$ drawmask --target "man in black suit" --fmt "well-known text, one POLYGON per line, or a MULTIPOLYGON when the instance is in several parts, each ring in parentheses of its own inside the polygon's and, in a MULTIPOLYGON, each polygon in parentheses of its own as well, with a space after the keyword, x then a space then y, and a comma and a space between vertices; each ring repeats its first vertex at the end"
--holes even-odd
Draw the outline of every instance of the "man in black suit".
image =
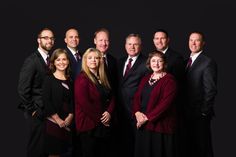
POLYGON ((72 80, 75 80, 77 75, 79 74, 81 70, 82 56, 82 55, 78 50, 79 40, 80 42, 79 34, 78 30, 74 28, 70 28, 72 29, 68 29, 66 32, 64 40, 66 44, 66 50, 69 56, 71 67, 71 75, 72 80))
POLYGON ((125 57, 120 59, 118 63, 119 71, 119 98, 120 104, 119 113, 119 121, 121 129, 121 137, 123 142, 122 144, 124 152, 121 151, 121 155, 130 157, 134 156, 134 148, 135 136, 136 124, 133 116, 132 115, 132 103, 134 95, 142 78, 146 73, 147 75, 148 70, 146 67, 146 58, 141 52, 141 37, 137 34, 131 34, 126 37, 126 39, 125 48, 127 52, 127 56, 125 57))
POLYGON ((18 91, 21 101, 19 108, 23 110, 25 115, 29 121, 29 126, 30 130, 29 141, 27 147, 27 157, 43 157, 45 156, 43 148, 43 139, 44 141, 43 131, 44 127, 43 126, 44 117, 43 112, 44 106, 42 100, 42 85, 45 77, 48 73, 48 65, 47 59, 49 56, 49 52, 52 48, 54 44, 54 34, 49 28, 45 28, 39 32, 37 39, 38 44, 38 48, 36 52, 32 53, 29 57, 26 58, 20 72, 19 79, 18 87, 18 91))
POLYGON ((187 156, 196 157, 213 157, 213 152, 211 138, 211 129, 210 124, 212 118, 214 114, 214 100, 217 93, 217 67, 216 63, 212 59, 205 55, 205 51, 203 49, 205 42, 203 34, 200 32, 192 32, 189 37, 189 48, 191 52, 190 58, 186 67, 186 94, 187 100, 185 108, 185 117, 187 132, 187 156))
POLYGON ((115 58, 109 53, 108 52, 109 47, 110 43, 109 36, 110 35, 109 31, 105 28, 99 28, 94 34, 94 44, 96 45, 96 49, 97 49, 102 53, 105 66, 105 70, 110 84, 114 93, 115 94, 116 94, 118 86, 117 79, 118 81, 117 74, 117 62, 115 58))
POLYGON ((183 88, 184 70, 184 59, 181 54, 180 54, 169 47, 170 39, 169 35, 167 31, 163 29, 157 29, 154 34, 153 42, 155 46, 158 51, 163 52, 167 62, 167 72, 171 73, 175 78, 177 82, 178 87, 178 91, 175 103, 177 107, 178 121, 178 125, 175 136, 176 154, 177 157, 179 156, 181 157, 183 153, 184 149, 184 145, 182 141, 183 132, 182 129, 183 129, 183 125, 182 121, 183 117, 182 118, 183 112, 183 91, 182 86, 183 88))

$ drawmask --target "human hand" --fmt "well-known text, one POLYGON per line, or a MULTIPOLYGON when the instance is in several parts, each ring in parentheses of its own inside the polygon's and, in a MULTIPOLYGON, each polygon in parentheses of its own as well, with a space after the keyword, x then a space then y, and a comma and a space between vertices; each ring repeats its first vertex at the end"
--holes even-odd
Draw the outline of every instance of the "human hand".
POLYGON ((109 124, 111 117, 110 113, 106 111, 102 114, 101 120, 100 118, 101 122, 102 123, 106 126, 111 126, 109 124))

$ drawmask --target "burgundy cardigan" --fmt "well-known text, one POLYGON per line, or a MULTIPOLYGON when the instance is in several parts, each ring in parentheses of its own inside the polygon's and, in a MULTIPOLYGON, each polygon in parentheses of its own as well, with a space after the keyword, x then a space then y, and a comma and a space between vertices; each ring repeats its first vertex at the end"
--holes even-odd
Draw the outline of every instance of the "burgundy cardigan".
MULTIPOLYGON (((80 132, 87 131, 88 131, 94 128, 100 123, 100 119, 102 116, 103 111, 102 110, 102 102, 100 94, 96 86, 93 82, 89 80, 85 73, 81 72, 78 76, 75 81, 74 87, 75 95, 75 116, 76 130, 80 132)), ((114 109, 114 98, 112 98, 108 107, 106 111, 108 111, 112 116, 112 113, 114 109)))
MULTIPOLYGON (((144 127, 146 130, 155 131, 155 132, 172 134, 174 131, 176 124, 176 109, 174 104, 173 103, 174 100, 177 92, 176 82, 174 78, 171 74, 166 74, 165 76, 158 81, 152 91, 151 91, 145 114, 147 116, 148 120, 145 126, 144 127)), ((151 74, 149 74, 142 79, 140 83, 137 91, 134 98, 133 105, 133 114, 140 110, 141 101, 141 97, 142 91, 145 85, 148 81, 151 76, 151 74)))

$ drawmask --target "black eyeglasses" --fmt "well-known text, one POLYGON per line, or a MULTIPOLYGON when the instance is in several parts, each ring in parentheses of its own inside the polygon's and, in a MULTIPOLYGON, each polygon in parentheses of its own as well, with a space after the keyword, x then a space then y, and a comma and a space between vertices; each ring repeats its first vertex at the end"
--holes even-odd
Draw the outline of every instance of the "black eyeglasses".
POLYGON ((49 40, 49 39, 54 41, 56 39, 53 37, 43 36, 45 37, 39 37, 45 39, 45 40, 49 40))

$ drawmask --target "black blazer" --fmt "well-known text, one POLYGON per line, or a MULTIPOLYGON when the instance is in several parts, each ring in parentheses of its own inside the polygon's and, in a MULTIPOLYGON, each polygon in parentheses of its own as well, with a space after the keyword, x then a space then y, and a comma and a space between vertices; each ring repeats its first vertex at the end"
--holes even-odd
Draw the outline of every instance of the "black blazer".
POLYGON ((144 76, 148 73, 148 69, 146 67, 146 57, 140 53, 137 59, 134 64, 131 68, 129 72, 126 76, 123 76, 123 71, 127 57, 121 58, 118 63, 119 73, 119 99, 123 105, 124 109, 131 115, 132 111, 132 108, 131 107, 133 98, 136 91, 143 76, 144 76))
POLYGON ((42 57, 38 51, 35 52, 25 59, 25 60, 20 72, 18 86, 18 91, 21 102, 18 108, 22 109, 26 114, 24 115, 32 114, 35 110, 36 112, 37 110, 36 115, 42 118, 42 110, 44 107, 42 100, 42 85, 45 77, 48 73, 48 69, 42 57))
POLYGON ((117 61, 113 56, 108 53, 106 54, 107 64, 106 73, 110 84, 113 91, 116 93, 118 88, 118 78, 117 61))
POLYGON ((185 69, 184 63, 184 59, 179 53, 175 51, 170 48, 169 47, 164 55, 166 57, 167 65, 167 71, 173 75, 178 82, 178 83, 182 83, 184 76, 184 67, 185 69))
MULTIPOLYGON (((42 96, 44 105, 45 107, 45 116, 50 116, 56 113, 60 116, 60 113, 63 113, 63 105, 64 101, 63 98, 65 97, 63 91, 65 87, 62 86, 62 82, 56 78, 55 78, 53 74, 49 75, 50 76, 45 77, 45 80, 43 84, 43 92, 42 96)), ((73 94, 72 81, 68 81, 69 92, 68 105, 67 105, 69 113, 73 113, 73 107, 74 109, 73 100, 73 94)))
POLYGON ((80 72, 81 71, 82 61, 82 54, 80 54, 81 58, 79 61, 76 60, 72 52, 66 47, 66 50, 69 56, 70 63, 71 69, 70 77, 71 77, 73 81, 74 81, 80 72))
POLYGON ((213 106, 215 97, 217 93, 217 66, 215 62, 210 58, 208 57, 202 52, 196 59, 193 63, 192 65, 186 73, 186 86, 187 102, 186 109, 189 116, 193 116, 198 117, 202 115, 204 112, 204 114, 213 115, 214 113, 213 106))

